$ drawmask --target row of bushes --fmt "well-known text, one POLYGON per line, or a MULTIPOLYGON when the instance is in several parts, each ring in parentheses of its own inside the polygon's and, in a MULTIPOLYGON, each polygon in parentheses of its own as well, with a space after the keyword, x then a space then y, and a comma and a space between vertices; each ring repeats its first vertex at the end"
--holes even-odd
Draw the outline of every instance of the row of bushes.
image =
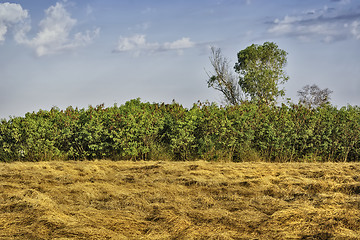
POLYGON ((171 104, 143 103, 138 98, 127 102, 122 106, 105 107, 101 105, 84 109, 69 107, 64 111, 54 107, 49 111, 40 110, 36 113, 28 113, 23 117, 15 117, 1 120, 0 129, 0 161, 37 161, 59 159, 65 160, 70 159, 78 160, 89 159, 112 159, 153 160, 164 159, 187 160, 197 159, 243 161, 257 160, 278 161, 301 161, 305 160, 332 161, 358 161, 360 154, 360 108, 350 106, 339 109, 330 105, 314 109, 294 104, 278 106, 257 105, 253 103, 245 102, 238 106, 220 107, 214 104, 196 103, 191 109, 187 109, 175 102, 171 104))

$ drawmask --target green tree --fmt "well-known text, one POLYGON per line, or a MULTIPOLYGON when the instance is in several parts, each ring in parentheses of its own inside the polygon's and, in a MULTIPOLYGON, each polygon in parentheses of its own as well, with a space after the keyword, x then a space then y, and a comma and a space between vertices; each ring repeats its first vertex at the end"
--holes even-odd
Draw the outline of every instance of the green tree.
POLYGON ((240 51, 238 54, 238 61, 235 65, 235 69, 239 76, 239 86, 246 96, 251 98, 252 101, 270 103, 276 101, 279 96, 284 96, 285 92, 284 89, 279 89, 279 85, 285 83, 289 78, 284 70, 287 62, 287 52, 278 48, 276 44, 272 42, 266 42, 262 45, 253 44, 245 49, 240 51))

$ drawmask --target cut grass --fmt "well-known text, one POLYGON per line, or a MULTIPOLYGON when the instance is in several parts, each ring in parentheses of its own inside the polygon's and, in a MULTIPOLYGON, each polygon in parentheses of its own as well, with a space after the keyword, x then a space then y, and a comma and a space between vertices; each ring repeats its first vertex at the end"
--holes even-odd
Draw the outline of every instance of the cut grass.
POLYGON ((99 161, 67 162, 44 162, 32 163, 26 162, 0 163, 0 239, 345 239, 360 239, 360 163, 226 163, 197 161, 193 162, 136 162, 124 161, 116 162, 103 160, 99 161))

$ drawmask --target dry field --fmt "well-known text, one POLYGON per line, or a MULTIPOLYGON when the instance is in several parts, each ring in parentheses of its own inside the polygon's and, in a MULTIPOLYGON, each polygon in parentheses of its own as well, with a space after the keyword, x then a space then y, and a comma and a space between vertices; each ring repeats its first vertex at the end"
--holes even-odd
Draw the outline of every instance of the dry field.
POLYGON ((159 239, 347 239, 360 239, 360 163, 210 163, 202 161, 190 162, 176 162, 84 161, 78 162, 0 163, 0 239, 159 239))

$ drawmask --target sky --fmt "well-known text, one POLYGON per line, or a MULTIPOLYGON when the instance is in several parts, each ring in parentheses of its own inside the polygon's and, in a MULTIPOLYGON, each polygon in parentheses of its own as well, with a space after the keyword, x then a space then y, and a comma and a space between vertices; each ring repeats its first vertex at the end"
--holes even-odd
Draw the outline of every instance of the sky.
POLYGON ((120 105, 132 99, 139 98, 144 102, 170 103, 174 100, 188 108, 198 101, 222 103, 222 95, 217 91, 207 87, 208 73, 212 70, 209 59, 211 46, 220 48, 233 66, 237 61, 237 53, 252 44, 261 44, 272 41, 288 53, 286 71, 290 78, 284 86, 287 98, 294 102, 298 101, 297 91, 307 84, 332 89, 331 103, 339 108, 348 105, 360 105, 360 0, 193 0, 52 0, 10 0, 0 2, 0 119, 23 115, 28 112, 36 112, 41 109, 50 110, 53 106, 64 110, 69 106, 84 108, 101 104, 107 106, 120 105))

